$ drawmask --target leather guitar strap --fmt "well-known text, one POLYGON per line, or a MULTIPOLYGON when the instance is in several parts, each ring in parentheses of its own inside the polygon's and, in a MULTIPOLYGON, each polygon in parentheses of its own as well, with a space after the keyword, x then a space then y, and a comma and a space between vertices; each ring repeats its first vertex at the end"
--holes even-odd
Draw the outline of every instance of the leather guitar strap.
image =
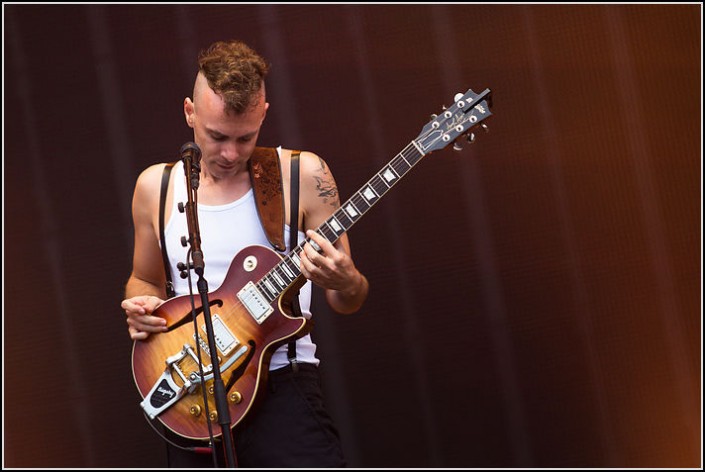
POLYGON ((248 163, 251 183, 253 188, 258 215, 262 226, 271 245, 279 252, 286 252, 286 247, 284 240, 284 211, 283 188, 280 164, 276 149, 270 148, 256 147, 248 163))

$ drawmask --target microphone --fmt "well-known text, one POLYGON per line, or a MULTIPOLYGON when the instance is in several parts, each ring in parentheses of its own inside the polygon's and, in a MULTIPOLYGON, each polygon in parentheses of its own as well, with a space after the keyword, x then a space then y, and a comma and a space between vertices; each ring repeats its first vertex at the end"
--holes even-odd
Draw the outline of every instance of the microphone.
POLYGON ((198 189, 199 185, 200 162, 201 154, 201 150, 197 144, 189 141, 182 146, 180 152, 181 159, 186 164, 190 163, 191 171, 190 179, 191 185, 194 190, 198 189))
POLYGON ((181 147, 180 154, 182 160, 188 159, 197 164, 200 160, 201 155, 201 151, 199 147, 196 143, 192 142, 187 142, 181 147))

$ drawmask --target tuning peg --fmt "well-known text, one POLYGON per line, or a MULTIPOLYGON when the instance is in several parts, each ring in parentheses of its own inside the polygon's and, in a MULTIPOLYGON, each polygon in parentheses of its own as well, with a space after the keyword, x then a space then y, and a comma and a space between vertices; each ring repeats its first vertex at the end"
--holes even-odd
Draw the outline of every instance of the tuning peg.
POLYGON ((489 133, 489 128, 486 123, 481 123, 480 125, 485 132, 488 133, 489 133))
POLYGON ((467 141, 471 144, 473 144, 475 141, 475 134, 471 132, 467 136, 467 141))
POLYGON ((463 150, 462 143, 460 140, 455 140, 452 149, 457 152, 459 152, 463 150))
POLYGON ((435 120, 438 116, 437 114, 431 114, 430 117, 431 120, 435 120))
POLYGON ((454 102, 458 102, 462 98, 464 94, 462 93, 457 93, 454 97, 454 102))

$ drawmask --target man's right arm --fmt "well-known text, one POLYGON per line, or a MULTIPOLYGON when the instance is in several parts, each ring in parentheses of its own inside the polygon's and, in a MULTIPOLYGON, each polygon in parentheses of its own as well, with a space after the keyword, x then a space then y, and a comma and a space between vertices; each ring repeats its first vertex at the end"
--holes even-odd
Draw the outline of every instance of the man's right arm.
POLYGON ((121 305, 126 314, 129 334, 133 340, 144 340, 153 332, 166 331, 166 321, 162 318, 150 315, 166 298, 165 289, 165 277, 156 228, 163 164, 147 168, 138 178, 132 202, 132 210, 135 233, 133 264, 133 269, 125 289, 125 298, 121 305))

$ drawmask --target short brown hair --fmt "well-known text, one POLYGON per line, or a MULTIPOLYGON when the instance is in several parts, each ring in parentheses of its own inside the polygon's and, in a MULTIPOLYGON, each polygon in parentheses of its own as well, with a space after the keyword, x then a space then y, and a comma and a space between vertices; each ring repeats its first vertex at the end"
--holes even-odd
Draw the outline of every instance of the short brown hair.
POLYGON ((200 53, 198 60, 200 73, 204 75, 211 89, 223 98, 227 110, 239 114, 245 112, 253 103, 262 87, 264 79, 270 67, 259 54, 241 41, 232 40, 216 42, 200 53))

